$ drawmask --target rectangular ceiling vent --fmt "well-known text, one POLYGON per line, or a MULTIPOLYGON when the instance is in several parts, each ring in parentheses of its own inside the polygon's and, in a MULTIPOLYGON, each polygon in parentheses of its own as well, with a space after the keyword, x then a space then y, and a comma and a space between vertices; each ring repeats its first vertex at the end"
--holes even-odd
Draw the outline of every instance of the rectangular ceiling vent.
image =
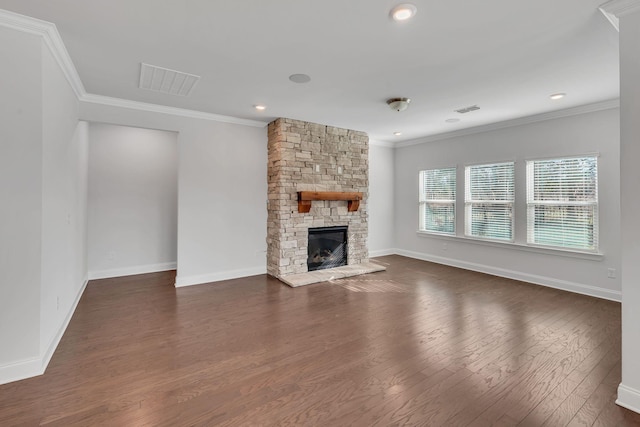
POLYGON ((139 88, 179 96, 188 96, 200 78, 199 76, 178 71, 142 63, 141 66, 139 88))
POLYGON ((458 113, 463 114, 480 109, 480 107, 476 105, 472 105, 461 109, 453 110, 458 113))

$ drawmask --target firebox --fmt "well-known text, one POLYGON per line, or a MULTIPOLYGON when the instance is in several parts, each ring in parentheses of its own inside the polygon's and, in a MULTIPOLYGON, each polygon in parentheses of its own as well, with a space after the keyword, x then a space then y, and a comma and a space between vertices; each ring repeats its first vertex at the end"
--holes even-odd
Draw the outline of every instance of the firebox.
POLYGON ((347 265, 347 226, 337 226, 333 227, 310 228, 308 231, 308 259, 307 263, 309 271, 331 268, 347 265))

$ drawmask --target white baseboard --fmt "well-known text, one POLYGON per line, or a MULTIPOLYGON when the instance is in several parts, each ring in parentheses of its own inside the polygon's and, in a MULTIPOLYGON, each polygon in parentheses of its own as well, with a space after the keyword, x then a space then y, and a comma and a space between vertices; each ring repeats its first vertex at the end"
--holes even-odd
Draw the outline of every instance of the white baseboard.
POLYGON ((245 269, 231 270, 200 275, 186 276, 180 276, 176 277, 175 287, 180 287, 196 285, 214 282, 239 278, 263 274, 266 274, 266 266, 262 266, 245 269))
POLYGON ((0 366, 0 385, 33 377, 38 376, 43 374, 45 369, 43 367, 42 358, 37 357, 2 366, 0 366))
POLYGON ((618 388, 618 396, 615 404, 640 414, 640 391, 624 385, 621 383, 618 388))
POLYGON ((177 268, 177 262, 169 262, 167 263, 163 263, 144 265, 127 267, 107 270, 95 271, 90 271, 88 276, 90 280, 118 277, 125 276, 158 272, 173 270, 177 268))
POLYGON ((389 249, 377 250, 373 251, 369 251, 369 256, 370 258, 397 254, 396 249, 391 248, 389 249))
POLYGON ((42 362, 43 370, 43 374, 48 365, 68 326, 80 300, 85 290, 89 280, 85 279, 83 284, 80 289, 75 298, 70 309, 67 314, 57 333, 53 338, 50 343, 45 354, 44 353, 42 362))
POLYGON ((67 328, 88 283, 88 279, 86 279, 77 294, 71 307, 58 331, 51 341, 45 353, 39 357, 29 359, 8 365, 0 366, 0 385, 37 376, 44 374, 49 363, 67 328))
POLYGON ((563 280, 505 269, 495 267, 482 264, 468 262, 422 253, 404 250, 400 249, 396 249, 396 254, 412 258, 479 272, 535 284, 581 294, 600 298, 618 302, 621 302, 621 292, 563 280))

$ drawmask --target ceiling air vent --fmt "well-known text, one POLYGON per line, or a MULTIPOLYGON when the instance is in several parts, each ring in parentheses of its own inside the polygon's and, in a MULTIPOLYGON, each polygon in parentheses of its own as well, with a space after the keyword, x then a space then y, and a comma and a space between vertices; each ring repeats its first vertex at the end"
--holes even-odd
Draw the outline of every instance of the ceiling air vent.
POLYGON ((199 76, 178 71, 142 63, 141 66, 139 88, 179 96, 188 96, 200 78, 199 76))
POLYGON ((467 107, 455 110, 454 111, 458 113, 463 114, 480 109, 481 108, 476 105, 472 105, 467 107))

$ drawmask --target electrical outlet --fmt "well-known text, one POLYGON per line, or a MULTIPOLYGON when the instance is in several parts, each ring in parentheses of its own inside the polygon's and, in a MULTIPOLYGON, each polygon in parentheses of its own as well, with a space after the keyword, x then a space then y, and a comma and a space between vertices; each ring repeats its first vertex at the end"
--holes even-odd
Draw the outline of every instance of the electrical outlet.
POLYGON ((608 268, 607 271, 607 277, 613 279, 617 278, 616 277, 616 269, 614 268, 608 268))
POLYGON ((56 299, 56 310, 59 311, 59 296, 57 296, 56 299))
POLYGON ((315 166, 315 172, 320 172, 320 166, 321 165, 317 164, 315 166))
POLYGON ((109 251, 107 254, 107 259, 110 261, 114 261, 116 258, 116 252, 114 251, 109 251))
POLYGON ((446 250, 448 249, 447 242, 444 242, 442 246, 442 250, 444 251, 448 251, 446 250))

